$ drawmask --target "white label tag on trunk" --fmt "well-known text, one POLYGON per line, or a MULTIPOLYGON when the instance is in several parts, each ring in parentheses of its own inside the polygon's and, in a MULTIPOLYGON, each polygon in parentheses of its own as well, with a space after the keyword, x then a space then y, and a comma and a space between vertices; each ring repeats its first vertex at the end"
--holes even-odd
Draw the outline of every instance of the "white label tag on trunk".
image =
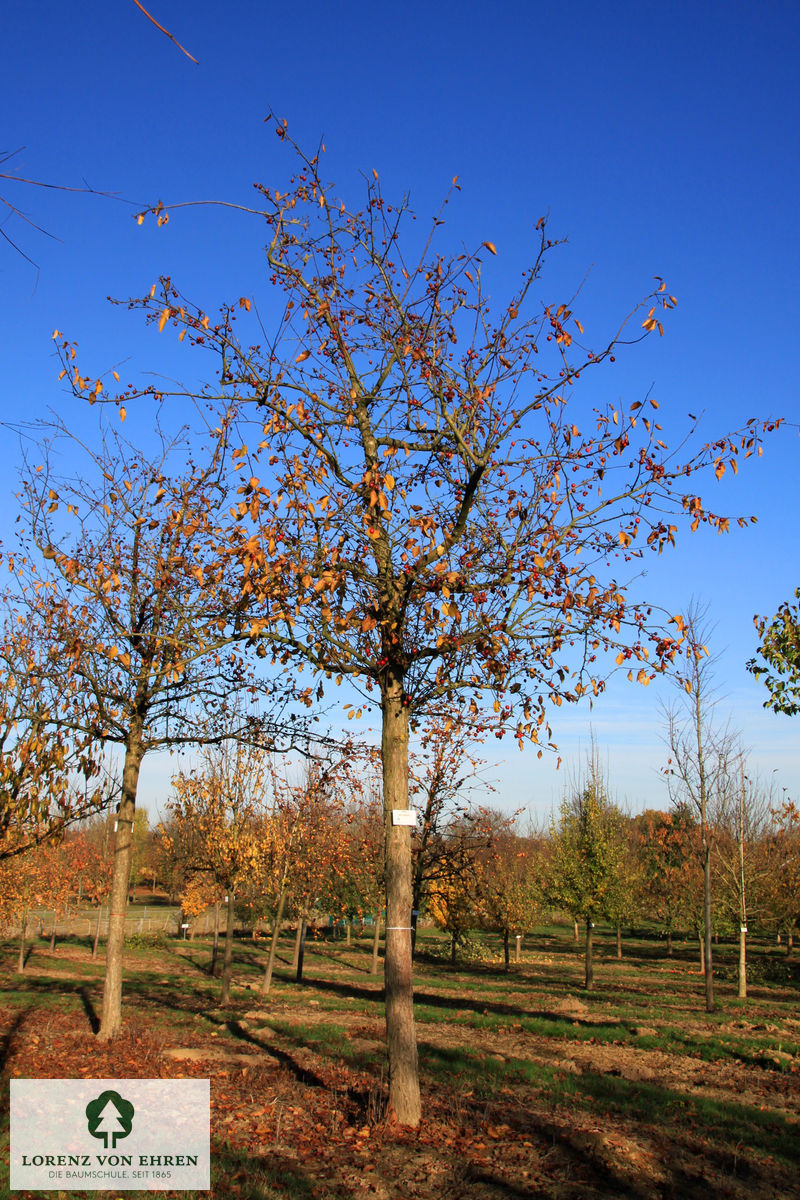
POLYGON ((417 814, 416 809, 408 809, 392 810, 392 824, 395 826, 416 826, 417 814))

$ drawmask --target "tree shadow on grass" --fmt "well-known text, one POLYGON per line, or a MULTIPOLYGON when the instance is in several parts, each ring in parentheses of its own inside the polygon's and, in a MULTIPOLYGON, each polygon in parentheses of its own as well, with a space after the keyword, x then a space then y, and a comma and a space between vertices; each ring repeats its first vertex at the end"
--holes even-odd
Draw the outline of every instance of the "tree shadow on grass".
POLYGON ((21 1008, 14 1016, 9 1026, 0 1039, 0 1071, 4 1071, 10 1055, 16 1036, 24 1024, 28 1015, 34 1011, 35 1006, 30 1005, 26 1008, 21 1008))
POLYGON ((93 1001, 86 985, 82 985, 75 989, 80 999, 90 1025, 92 1032, 96 1034, 99 1031, 101 1023, 93 1001))
POLYGON ((277 1059, 280 1063, 293 1073, 298 1081, 307 1086, 326 1089, 327 1085, 323 1079, 313 1071, 300 1065, 289 1053, 266 1040, 259 1037, 243 1027, 237 1019, 230 1019, 220 1023, 236 1038, 249 1044, 277 1059))
MULTIPOLYGON (((511 1019, 536 1018, 563 1022, 566 1030, 572 1027, 585 1027, 598 1031, 604 1027, 593 1020, 583 1019, 578 1015, 569 1014, 565 1016, 550 1009, 532 1010, 523 1006, 483 999, 471 999, 466 996, 446 996, 415 989, 414 997, 415 1005, 442 1010, 444 1020, 448 1010, 453 1013, 471 1012, 481 1015, 507 1017, 511 1019)), ((314 990, 358 1001, 382 1002, 384 998, 384 987, 368 988, 358 984, 346 984, 329 980, 305 979, 306 985, 314 990)))
POLYGON ((328 1187, 308 1173, 294 1156, 283 1153, 277 1148, 255 1154, 226 1145, 212 1145, 211 1192, 196 1193, 198 1198, 233 1193, 245 1200, 318 1200, 322 1197, 340 1200, 351 1200, 354 1193, 338 1184, 328 1187))

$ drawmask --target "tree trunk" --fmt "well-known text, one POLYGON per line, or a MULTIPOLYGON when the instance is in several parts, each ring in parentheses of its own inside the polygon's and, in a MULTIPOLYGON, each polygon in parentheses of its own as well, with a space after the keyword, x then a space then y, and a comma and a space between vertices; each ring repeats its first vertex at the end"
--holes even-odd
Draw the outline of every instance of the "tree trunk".
POLYGON ((787 935, 786 948, 786 956, 791 957, 793 953, 793 948, 794 944, 793 937, 793 932, 790 930, 787 935))
POLYGON ((304 953, 307 925, 307 919, 303 917, 298 931, 299 935, 297 945, 296 983, 301 983, 303 976, 304 953))
POLYGON ((219 932, 219 926, 220 904, 217 900, 214 907, 213 945, 210 972, 212 977, 216 976, 218 960, 219 932))
POLYGON ((747 931, 745 925, 740 925, 739 942, 738 984, 738 996, 741 1000, 747 997, 746 944, 747 931))
POLYGON ((380 938, 380 912, 376 912, 375 921, 375 928, 373 937, 372 958, 370 973, 374 975, 378 974, 380 938))
POLYGON ((623 956, 622 949, 621 927, 617 924, 616 931, 616 955, 617 959, 621 960, 623 956))
POLYGON ((280 893, 271 938, 269 954, 261 989, 262 995, 267 995, 270 991, 277 949, 277 945, 286 899, 286 890, 284 886, 280 893))
POLYGON ((227 917, 224 948, 221 995, 221 1003, 225 1004, 229 1001, 231 984, 232 970, 233 938, 235 920, 234 901, 234 895, 231 890, 228 895, 227 908, 227 917))
POLYGON ((291 966, 292 970, 297 971, 298 965, 300 958, 300 949, 301 939, 303 935, 304 920, 301 918, 298 922, 296 929, 293 954, 291 966))
POLYGON ((385 860, 387 911, 385 941, 385 1004, 389 1074, 389 1114, 398 1124, 413 1127, 419 1126, 421 1114, 417 1049, 414 1022, 411 939, 412 879, 411 826, 392 824, 392 811, 408 808, 408 710, 405 704, 402 679, 393 674, 382 683, 382 764, 385 828, 385 860))
POLYGON ((521 958, 521 945, 522 935, 517 934, 515 940, 515 962, 520 964, 521 958))
POLYGON ((594 976, 593 959, 593 930, 594 926, 592 920, 586 920, 586 927, 585 954, 585 989, 590 991, 593 987, 594 976))
POLYGON ((346 920, 346 946, 350 947, 352 943, 352 922, 349 916, 346 920))
POLYGON ((51 932, 50 943, 49 949, 50 953, 54 953, 56 944, 56 926, 55 913, 54 915, 53 924, 51 932))
POLYGON ((668 956, 673 956, 673 934, 671 928, 667 932, 667 950, 668 956))
POLYGON ((117 813, 112 882, 109 903, 109 922, 106 949, 106 968, 104 984, 101 1022, 98 1034, 99 1040, 106 1041, 118 1034, 122 1026, 122 996, 125 920, 133 848, 132 835, 139 775, 143 755, 142 732, 140 728, 130 730, 125 752, 121 798, 117 813))
POLYGON ((579 923, 576 919, 574 922, 574 942, 578 945, 580 938, 579 923))
POLYGON ((24 972, 25 966, 25 957, 28 910, 24 908, 22 913, 21 920, 19 944, 18 965, 17 969, 19 973, 24 972))
POLYGON ((704 933, 701 931, 699 935, 700 972, 703 975, 705 975, 705 962, 706 946, 704 933))
POLYGON ((509 931, 506 927, 503 931, 504 968, 506 972, 510 970, 510 966, 509 931))
POLYGON ((704 937, 705 941, 704 950, 705 1008, 707 1013, 715 1012, 713 978, 712 945, 712 906, 711 889, 712 885, 711 874, 711 846, 707 842, 704 853, 704 937))
POLYGON ((453 931, 451 935, 451 964, 455 966, 457 959, 457 932, 453 931))
POLYGON ((92 943, 91 958, 96 958, 99 942, 102 920, 102 911, 103 907, 101 903, 98 910, 97 920, 95 926, 95 931, 92 943))

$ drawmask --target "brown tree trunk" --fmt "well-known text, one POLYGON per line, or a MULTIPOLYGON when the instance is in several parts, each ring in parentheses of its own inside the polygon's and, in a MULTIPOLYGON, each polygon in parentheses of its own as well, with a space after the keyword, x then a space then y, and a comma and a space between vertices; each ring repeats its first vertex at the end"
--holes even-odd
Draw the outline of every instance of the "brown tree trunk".
POLYGON ((352 943, 352 922, 349 916, 346 920, 346 946, 350 947, 352 943))
POLYGON ((786 956, 791 957, 793 953, 794 940, 793 937, 793 932, 790 930, 787 935, 786 948, 786 956))
POLYGON ((455 966, 457 959, 457 932, 453 931, 451 935, 451 964, 455 966))
POLYGON ((503 931, 504 967, 505 971, 509 971, 510 967, 509 931, 506 927, 503 931))
POLYGON ((382 690, 382 766, 385 815, 385 861, 387 910, 385 940, 385 1004, 389 1077, 389 1113, 399 1125, 414 1127, 419 1125, 421 1114, 417 1048, 414 1021, 411 937, 412 882, 411 827, 406 825, 393 825, 392 811, 408 809, 408 715, 401 678, 392 675, 384 682, 382 690))
POLYGON ((220 903, 216 900, 214 908, 213 945, 210 972, 212 977, 216 977, 218 959, 220 903))
POLYGON ((100 938, 102 919, 102 911, 103 907, 101 903, 98 909, 97 919, 95 925, 95 931, 92 943, 91 957, 94 959, 96 957, 100 938))
POLYGON ((623 956, 622 949, 621 927, 617 924, 616 929, 616 955, 617 959, 621 960, 623 956))
POLYGON ((269 954, 261 989, 262 995, 267 995, 270 991, 277 949, 277 945, 286 899, 286 891, 285 887, 281 889, 271 937, 269 954))
POLYGON ((593 987, 594 976, 593 961, 593 922, 587 919, 586 924, 585 957, 585 989, 590 991, 593 987))
POLYGON ((705 960, 706 947, 705 938, 702 930, 699 935, 700 970, 701 974, 705 975, 705 960))
POLYGON ((234 895, 231 890, 228 895, 227 910, 227 917, 224 948, 221 995, 221 1003, 225 1004, 229 1001, 231 984, 232 970, 233 938, 235 920, 234 895))
POLYGON ((292 970, 297 971, 300 955, 300 950, 301 940, 303 935, 304 919, 300 917, 296 929, 293 956, 291 966, 292 970))
MULTIPOLYGON (((707 842, 704 852, 704 938, 705 942, 704 949, 705 1011, 712 1014, 715 1010, 713 979, 712 944, 712 914, 711 845, 707 842)), ((707 833, 703 837, 707 839, 707 833)))
POLYGON ((132 729, 126 746, 122 784, 122 792, 117 814, 112 882, 109 903, 109 922, 106 949, 106 968, 104 984, 101 1022, 98 1034, 99 1040, 106 1041, 118 1034, 122 1026, 122 990, 126 907, 133 849, 132 834, 139 774, 143 755, 141 729, 132 729))
POLYGON ((668 956, 673 956, 673 936, 671 928, 667 932, 667 950, 668 956))
POLYGON ((373 937, 372 958, 370 973, 374 975, 378 974, 380 938, 380 912, 376 912, 375 921, 375 928, 373 937))
POLYGON ((522 936, 518 934, 515 939, 515 962, 520 964, 521 958, 521 944, 522 936))
POLYGON ((19 944, 18 965, 17 969, 19 973, 24 972, 25 966, 25 960, 26 938, 28 911, 26 907, 22 913, 21 920, 19 944))
POLYGON ((307 919, 303 917, 298 931, 299 935, 297 943, 296 983, 302 982, 303 974, 304 952, 307 927, 307 919))
POLYGON ((56 944, 56 926, 55 913, 54 915, 53 926, 52 926, 49 949, 50 953, 54 953, 56 944))
POLYGON ((579 923, 576 919, 574 922, 574 942, 578 945, 580 938, 579 923))
POLYGON ((738 984, 738 998, 743 999, 747 997, 747 980, 746 957, 746 941, 747 931, 743 923, 740 927, 739 940, 738 984))

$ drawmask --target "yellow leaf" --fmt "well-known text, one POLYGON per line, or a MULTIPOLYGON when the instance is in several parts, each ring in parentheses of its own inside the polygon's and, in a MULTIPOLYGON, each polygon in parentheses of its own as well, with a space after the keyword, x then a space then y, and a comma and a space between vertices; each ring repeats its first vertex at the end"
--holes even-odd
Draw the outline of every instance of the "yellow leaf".
POLYGON ((125 407, 120 407, 119 412, 120 420, 123 421, 126 419, 126 411, 125 407))
POLYGON ((311 351, 307 349, 302 351, 296 358, 296 363, 300 363, 306 360, 310 355, 311 351))
POLYGON ((395 485, 395 480, 391 474, 384 475, 384 486, 387 491, 393 490, 395 485))
POLYGON ((493 255, 497 255, 497 251, 495 246, 492 242, 486 241, 482 243, 484 247, 488 249, 493 255))
POLYGON ((120 377, 118 373, 114 370, 113 372, 112 370, 112 375, 116 382, 119 382, 120 377))
POLYGON ((153 284, 150 291, 150 298, 154 298, 156 293, 156 286, 157 285, 153 284))
POLYGON ((170 315, 170 308, 164 308, 161 313, 158 324, 158 329, 160 333, 164 328, 170 315))
POLYGON ((143 225, 145 217, 144 213, 139 213, 136 218, 137 222, 137 225, 143 225))

